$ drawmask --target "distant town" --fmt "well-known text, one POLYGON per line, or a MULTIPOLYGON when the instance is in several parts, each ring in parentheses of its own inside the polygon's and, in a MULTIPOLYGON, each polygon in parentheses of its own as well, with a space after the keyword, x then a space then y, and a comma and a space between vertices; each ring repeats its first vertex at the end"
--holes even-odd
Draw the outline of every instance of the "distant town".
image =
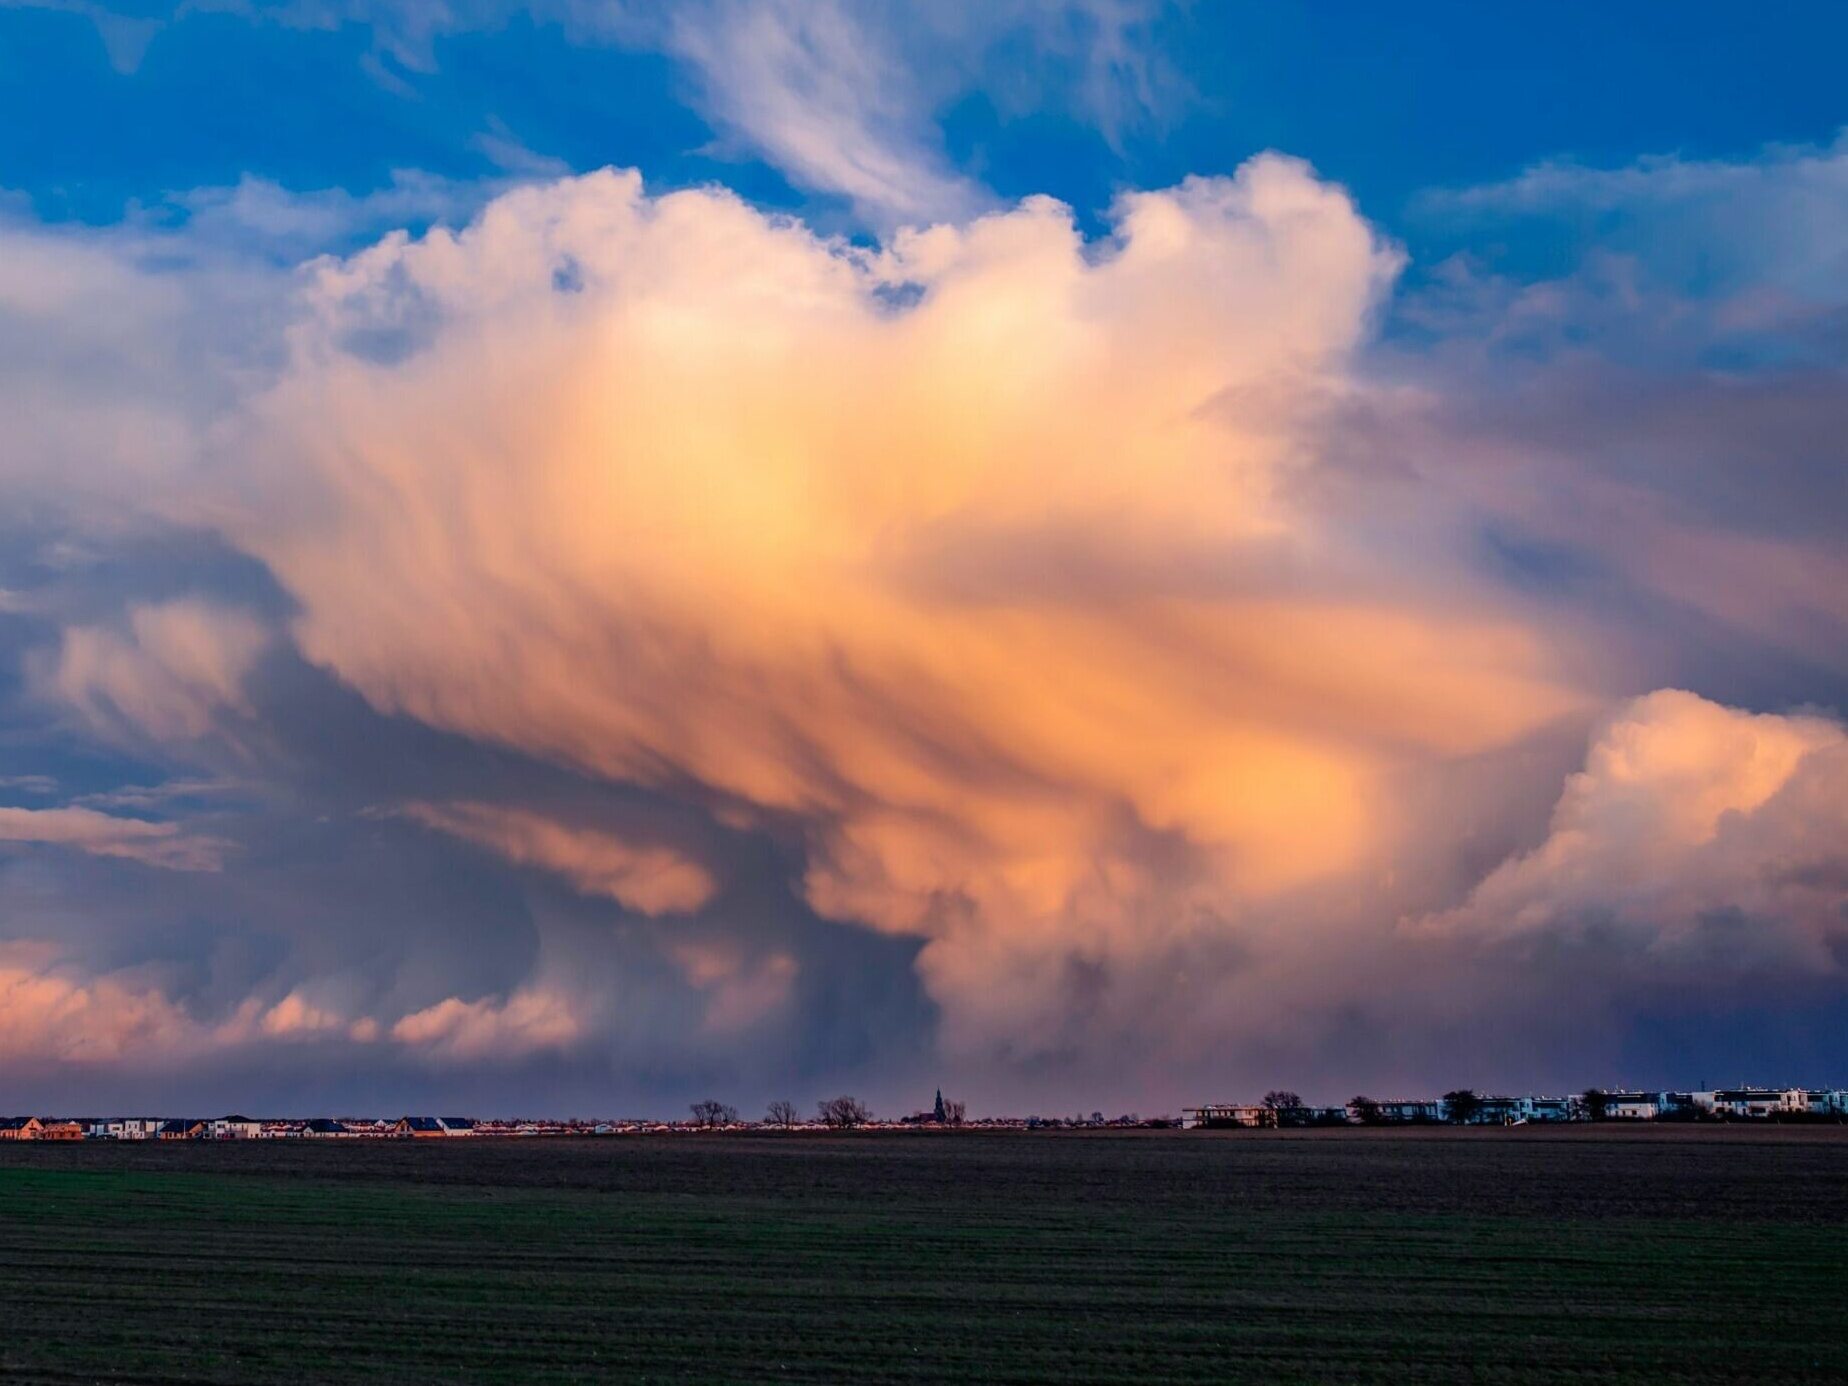
POLYGON ((1310 1105, 1288 1090, 1274 1090, 1255 1102, 1206 1104, 1183 1109, 1182 1116, 1115 1115, 966 1117, 965 1104, 938 1096, 931 1108, 880 1120, 863 1102, 848 1096, 825 1100, 809 1115, 787 1101, 772 1102, 762 1119, 742 1119, 736 1108, 713 1099, 692 1104, 686 1119, 485 1119, 461 1116, 194 1117, 136 1116, 84 1117, 22 1116, 0 1119, 0 1141, 210 1141, 286 1139, 400 1139, 585 1137, 751 1130, 861 1130, 1252 1129, 1414 1125, 1508 1126, 1579 1122, 1848 1122, 1848 1088, 1748 1087, 1701 1090, 1622 1091, 1593 1088, 1568 1096, 1503 1096, 1458 1089, 1436 1098, 1378 1099, 1360 1095, 1341 1105, 1310 1105))

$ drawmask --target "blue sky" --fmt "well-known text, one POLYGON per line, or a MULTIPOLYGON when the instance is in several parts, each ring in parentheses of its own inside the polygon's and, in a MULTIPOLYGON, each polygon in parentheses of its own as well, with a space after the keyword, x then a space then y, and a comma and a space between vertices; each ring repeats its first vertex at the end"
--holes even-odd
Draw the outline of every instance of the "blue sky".
MULTIPOLYGON (((981 60, 986 69, 930 105, 946 157, 1007 199, 1047 191, 1094 217, 1120 188, 1162 186, 1190 173, 1225 173, 1264 148, 1290 151, 1353 190, 1374 220, 1417 245, 1426 233, 1407 207, 1422 190, 1501 181, 1547 159, 1616 167, 1653 153, 1707 160, 1752 157, 1763 145, 1829 143, 1843 121, 1834 70, 1848 21, 1829 6, 1806 9, 1801 25, 1753 20, 1735 6, 1554 6, 1541 24, 1529 13, 1462 4, 1422 6, 1413 20, 1369 5, 1280 5, 1190 8, 1153 15, 1140 29, 1144 60, 1159 67, 1147 92, 1123 92, 1113 129, 1103 130, 1073 91, 1087 79, 1075 61, 1045 57, 1024 34, 1004 35, 981 60)), ((687 62, 637 43, 585 42, 562 23, 508 9, 480 28, 433 33, 408 63, 394 49, 389 5, 378 24, 334 16, 311 27, 243 13, 151 5, 121 9, 157 25, 112 58, 94 17, 71 8, 19 4, 0 14, 0 167, 42 215, 104 222, 177 191, 257 176, 293 189, 377 190, 402 168, 473 180, 498 171, 486 140, 498 138, 576 170, 634 165, 667 187, 717 179, 763 202, 810 211, 828 190, 791 188, 776 167, 744 148, 721 149, 687 62)))
POLYGON ((0 1006, 0 1104, 409 1105, 627 1111, 860 1090, 886 1111, 944 1089, 981 1109, 1158 1108, 1282 1084, 1311 1094, 1736 1077, 1822 1081, 1847 1032, 1848 648, 1848 108, 1836 70, 1848 20, 1838 8, 1373 6, 893 5, 327 0, 151 6, 0 0, 0 412, 17 421, 0 462, 0 1006))

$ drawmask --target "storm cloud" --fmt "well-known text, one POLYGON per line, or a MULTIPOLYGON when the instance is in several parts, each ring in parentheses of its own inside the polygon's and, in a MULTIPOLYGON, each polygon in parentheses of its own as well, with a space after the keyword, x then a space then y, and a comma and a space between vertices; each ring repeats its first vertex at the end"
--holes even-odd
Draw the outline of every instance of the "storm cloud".
MULTIPOLYGON (((1047 197, 850 241, 711 187, 653 193, 635 171, 606 170, 506 189, 465 220, 278 267, 203 232, 5 230, 42 268, 0 278, 0 349, 57 385, 47 396, 6 372, 24 418, 3 482, 27 523, 8 531, 0 635, 15 675, 0 828, 0 1059, 45 1073, 159 1074, 188 1093, 264 1073, 265 1092, 651 1095, 852 1081, 879 1095, 945 1071, 981 1100, 1177 1102, 1201 1082, 1562 1082, 1621 1053, 1636 1014, 1729 1005, 1723 977, 1833 1005, 1848 962, 1848 745, 1836 713, 1844 662, 1841 354, 1814 276, 1764 299, 1749 268, 1717 304, 1641 264, 1619 306, 1608 260, 1519 284, 1461 263, 1416 271, 1345 192, 1296 159, 1264 154, 1228 175, 1120 196, 1099 236, 1047 197), (1718 370, 1710 354, 1742 337, 1804 345, 1718 370), (161 344, 212 342, 178 374, 161 344)), ((1649 168, 1579 190, 1556 171, 1440 206, 1432 215, 1524 217, 1536 201, 1628 199, 1659 219, 1687 172, 1649 168)), ((1736 235, 1701 204, 1674 224, 1691 237, 1736 235)), ((1801 195, 1839 148, 1785 170, 1801 195)))

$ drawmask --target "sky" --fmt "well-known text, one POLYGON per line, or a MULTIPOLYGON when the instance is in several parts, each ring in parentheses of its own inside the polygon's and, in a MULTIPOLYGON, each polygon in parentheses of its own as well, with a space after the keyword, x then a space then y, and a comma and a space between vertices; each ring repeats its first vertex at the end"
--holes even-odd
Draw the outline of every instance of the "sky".
POLYGON ((886 4, 453 0, 0 0, 0 992, 0 1109, 673 1114, 707 1096, 744 1108, 853 1092, 890 1116, 958 1096, 976 1113, 1162 1112, 1287 1086, 1312 1098, 1848 1079, 1848 105, 1835 70, 1848 19, 1836 6, 1551 6, 1544 15, 1463 5, 886 4))

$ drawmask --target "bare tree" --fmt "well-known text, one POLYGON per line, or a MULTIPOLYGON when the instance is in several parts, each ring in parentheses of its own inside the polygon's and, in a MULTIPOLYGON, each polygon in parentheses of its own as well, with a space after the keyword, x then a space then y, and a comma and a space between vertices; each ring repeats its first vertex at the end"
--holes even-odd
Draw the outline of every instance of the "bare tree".
POLYGON ((1606 1118, 1610 1104, 1609 1095, 1602 1089, 1594 1087, 1586 1090, 1581 1096, 1579 1105, 1589 1121, 1602 1121, 1606 1118))
POLYGON ((1348 1110, 1356 1121, 1364 1125, 1382 1124, 1383 1116, 1379 1103, 1373 1099, 1364 1095, 1357 1095, 1348 1102, 1348 1110))
POLYGON ((1272 1090, 1263 1095, 1262 1104, 1266 1112, 1269 1125, 1276 1126, 1297 1122, 1301 1117, 1304 1104, 1299 1095, 1289 1090, 1272 1090))
POLYGON ((872 1118, 871 1110, 859 1099, 849 1096, 842 1096, 820 1102, 818 1108, 820 1118, 827 1126, 835 1128, 849 1128, 870 1122, 872 1118))
POLYGON ((964 1124, 966 1116, 966 1104, 959 1100, 945 1101, 944 1107, 946 1124, 953 1126, 959 1126, 964 1124))
POLYGON ((736 1123, 738 1116, 736 1108, 714 1100, 708 1099, 691 1104, 690 1109, 695 1121, 702 1127, 709 1128, 736 1123))
POLYGON ((793 1102, 780 1099, 769 1103, 766 1119, 769 1124, 787 1128, 795 1125, 799 1119, 798 1110, 793 1102))

